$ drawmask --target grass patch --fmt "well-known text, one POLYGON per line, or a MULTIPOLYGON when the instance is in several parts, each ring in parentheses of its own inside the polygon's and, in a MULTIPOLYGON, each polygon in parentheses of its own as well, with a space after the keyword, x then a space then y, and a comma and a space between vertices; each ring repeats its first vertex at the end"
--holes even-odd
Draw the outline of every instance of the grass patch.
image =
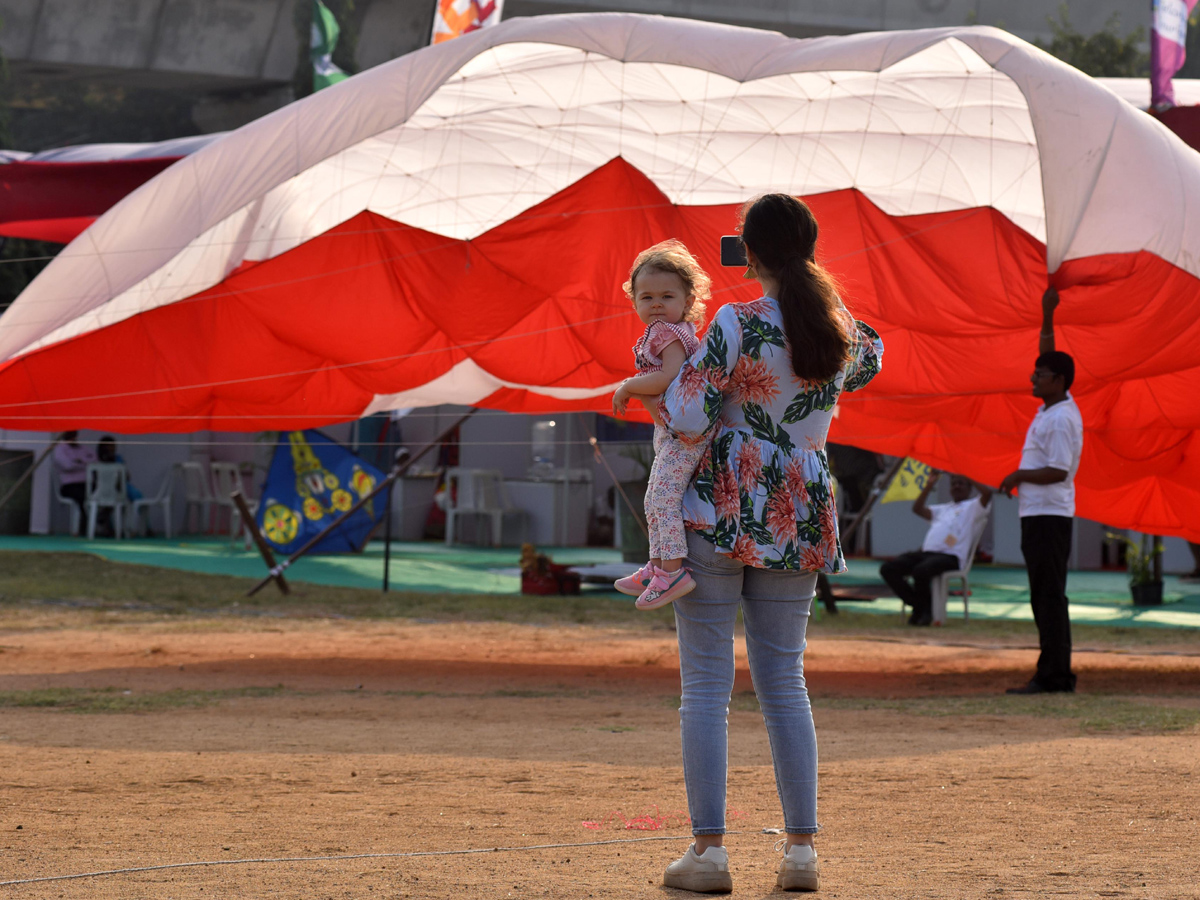
MULTIPOLYGON (((814 613, 809 630, 810 637, 878 638, 923 640, 941 642, 963 641, 972 643, 1018 641, 1031 644, 1037 644, 1037 629, 1033 621, 973 618, 968 621, 952 615, 944 625, 934 628, 909 628, 898 613, 894 615, 862 611, 847 603, 840 603, 838 615, 829 615, 822 608, 814 613)), ((1194 651, 1196 646, 1196 630, 1101 625, 1072 622, 1071 631, 1076 649, 1097 645, 1118 646, 1124 648, 1146 648, 1158 646, 1183 645, 1194 651)))
POLYGON ((630 601, 612 594, 589 593, 572 597, 544 597, 507 594, 472 594, 392 592, 291 582, 292 593, 284 598, 271 584, 251 598, 244 595, 257 582, 248 578, 195 573, 111 561, 85 553, 0 551, 0 612, 17 610, 32 603, 116 613, 165 615, 226 614, 273 617, 339 617, 369 619, 405 618, 441 621, 501 621, 521 623, 616 624, 662 627, 674 620, 670 607, 648 612, 635 612, 630 601))
POLYGON ((274 697, 291 692, 280 686, 215 690, 174 690, 162 692, 137 693, 112 687, 99 689, 55 688, 20 691, 0 691, 0 708, 50 708, 85 713, 111 713, 152 712, 175 709, 211 706, 232 699, 274 697))
MULTIPOLYGON (((193 621, 215 616, 316 618, 323 617, 375 620, 399 618, 423 621, 490 621, 529 624, 598 625, 658 631, 673 627, 674 615, 670 605, 648 612, 635 611, 630 599, 607 593, 588 593, 573 597, 546 597, 511 594, 474 594, 393 592, 292 582, 292 594, 284 598, 271 584, 251 598, 244 595, 257 581, 248 578, 189 572, 106 560, 88 553, 0 550, 0 625, 20 618, 22 610, 54 608, 103 614, 105 623, 191 617, 193 621)), ((987 641, 1037 644, 1033 622, 952 618, 938 629, 910 629, 896 616, 863 611, 843 602, 836 617, 818 608, 809 629, 813 638, 849 638, 978 643, 987 641)), ((1072 629, 1076 647, 1152 648, 1195 649, 1195 630, 1075 624, 1072 629)))
POLYGON ((1180 705, 1148 699, 1135 699, 1093 694, 1049 694, 1016 697, 996 696, 895 699, 830 699, 818 701, 818 709, 887 710, 904 714, 939 717, 992 716, 1022 716, 1075 720, 1083 732, 1139 732, 1162 733, 1186 731, 1200 724, 1200 706, 1180 705))
MULTIPOLYGON (((1084 694, 1049 694, 1024 697, 994 696, 927 697, 906 699, 858 698, 829 698, 816 701, 815 709, 818 716, 823 709, 860 711, 883 710, 901 714, 936 717, 1013 716, 1075 720, 1084 733, 1108 733, 1131 732, 1160 734, 1195 729, 1200 722, 1200 704, 1191 697, 1183 698, 1183 703, 1165 699, 1161 700, 1084 694)), ((760 704, 752 690, 733 694, 729 707, 731 711, 760 712, 760 704)), ((682 699, 677 695, 664 701, 664 705, 678 709, 682 699)))

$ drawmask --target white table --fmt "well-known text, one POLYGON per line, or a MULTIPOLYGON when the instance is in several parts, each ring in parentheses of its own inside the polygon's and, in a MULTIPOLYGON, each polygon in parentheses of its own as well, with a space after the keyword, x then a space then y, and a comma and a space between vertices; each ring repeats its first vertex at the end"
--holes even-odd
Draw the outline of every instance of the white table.
POLYGON ((529 513, 529 540, 537 546, 581 546, 586 544, 588 519, 592 496, 590 473, 573 473, 547 479, 505 479, 506 490, 513 506, 529 513))

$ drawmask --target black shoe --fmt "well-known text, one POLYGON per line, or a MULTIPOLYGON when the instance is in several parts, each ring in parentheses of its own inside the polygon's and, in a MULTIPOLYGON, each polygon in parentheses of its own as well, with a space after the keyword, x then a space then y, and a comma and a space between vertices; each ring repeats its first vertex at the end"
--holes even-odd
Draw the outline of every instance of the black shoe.
POLYGON ((1006 689, 1006 694, 1015 695, 1027 695, 1038 694, 1047 692, 1043 686, 1034 680, 1030 680, 1026 685, 1006 689))
POLYGON ((1046 686, 1035 680, 1030 680, 1027 684, 1020 687, 1006 689, 1006 694, 1023 695, 1028 695, 1046 693, 1074 693, 1074 686, 1060 687, 1052 687, 1046 686))
POLYGON ((918 616, 915 612, 908 618, 908 623, 910 626, 921 627, 928 627, 932 625, 932 617, 930 613, 918 616))

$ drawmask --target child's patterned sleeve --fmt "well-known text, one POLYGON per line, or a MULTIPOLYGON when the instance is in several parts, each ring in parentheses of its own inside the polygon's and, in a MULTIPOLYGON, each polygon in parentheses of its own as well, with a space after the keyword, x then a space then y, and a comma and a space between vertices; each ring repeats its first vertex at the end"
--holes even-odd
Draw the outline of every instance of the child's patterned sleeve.
POLYGON ((855 331, 851 337, 851 359, 847 367, 843 387, 845 391, 856 391, 867 385, 881 370, 884 347, 879 334, 867 324, 855 320, 855 331))
POLYGON ((697 442, 712 430, 720 418, 723 401, 723 392, 740 355, 741 330, 736 311, 727 305, 718 312, 696 352, 687 360, 663 396, 659 406, 660 415, 670 431, 685 442, 697 442))
POLYGON ((661 359, 663 350, 671 343, 681 340, 678 334, 666 322, 657 322, 651 326, 647 342, 647 348, 651 356, 661 359))

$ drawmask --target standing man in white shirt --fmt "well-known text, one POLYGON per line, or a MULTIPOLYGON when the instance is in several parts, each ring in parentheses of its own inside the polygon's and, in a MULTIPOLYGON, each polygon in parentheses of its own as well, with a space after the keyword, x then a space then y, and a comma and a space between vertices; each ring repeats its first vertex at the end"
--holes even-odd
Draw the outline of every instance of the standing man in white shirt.
POLYGON ((928 505, 927 500, 941 473, 933 472, 913 505, 913 513, 932 522, 920 551, 905 553, 880 565, 880 575, 900 599, 913 610, 907 623, 914 626, 929 626, 932 622, 931 580, 941 574, 965 567, 977 529, 981 529, 988 514, 992 492, 990 488, 976 484, 961 474, 951 476, 951 503, 928 505), (980 490, 977 497, 971 497, 973 484, 980 490))
POLYGON ((999 487, 1008 497, 1018 491, 1023 553, 1029 578, 1032 609, 1039 634, 1040 654, 1035 675, 1026 685, 1008 689, 1008 693, 1023 694, 1075 691, 1076 677, 1071 668, 1071 637, 1066 584, 1075 509, 1074 477, 1079 466, 1083 441, 1083 425, 1079 409, 1068 392, 1073 383, 1075 367, 1071 355, 1054 350, 1053 317, 1059 298, 1053 286, 1043 295, 1043 325, 1039 343, 1039 354, 1031 378, 1033 396, 1044 400, 1027 432, 1019 469, 1006 476, 999 487))

